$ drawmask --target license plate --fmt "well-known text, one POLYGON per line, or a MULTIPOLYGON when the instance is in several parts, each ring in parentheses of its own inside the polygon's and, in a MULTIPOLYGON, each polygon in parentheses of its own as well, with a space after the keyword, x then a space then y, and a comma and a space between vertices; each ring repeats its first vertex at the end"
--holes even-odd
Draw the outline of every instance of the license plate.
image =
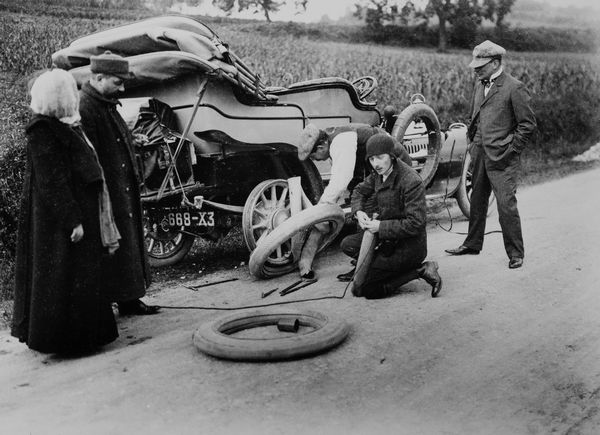
POLYGON ((179 227, 183 226, 190 227, 200 226, 201 227, 211 227, 215 226, 214 211, 201 211, 191 210, 189 211, 185 211, 169 212, 165 214, 164 219, 168 226, 179 227))

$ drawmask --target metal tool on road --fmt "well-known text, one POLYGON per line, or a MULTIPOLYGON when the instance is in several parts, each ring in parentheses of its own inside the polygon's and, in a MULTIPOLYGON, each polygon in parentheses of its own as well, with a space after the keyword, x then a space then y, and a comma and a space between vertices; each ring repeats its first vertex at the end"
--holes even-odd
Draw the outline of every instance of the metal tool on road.
POLYGON ((261 296, 261 298, 264 298, 268 296, 278 290, 278 286, 277 288, 272 289, 262 293, 261 296))
POLYGON ((219 284, 238 280, 238 278, 230 278, 232 279, 227 279, 211 282, 193 286, 183 286, 191 290, 197 291, 198 288, 201 288, 219 284))
POLYGON ((294 292, 312 284, 313 284, 318 281, 315 277, 314 279, 306 279, 300 280, 293 284, 289 286, 285 289, 280 292, 280 296, 284 296, 290 293, 294 292))

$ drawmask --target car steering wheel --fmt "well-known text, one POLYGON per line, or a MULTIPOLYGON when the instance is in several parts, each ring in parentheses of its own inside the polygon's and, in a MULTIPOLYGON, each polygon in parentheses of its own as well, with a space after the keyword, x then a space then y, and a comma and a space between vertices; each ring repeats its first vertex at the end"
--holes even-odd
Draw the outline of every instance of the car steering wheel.
POLYGON ((352 86, 356 89, 359 99, 362 100, 372 93, 374 91, 378 84, 377 80, 371 76, 362 76, 352 81, 352 86))

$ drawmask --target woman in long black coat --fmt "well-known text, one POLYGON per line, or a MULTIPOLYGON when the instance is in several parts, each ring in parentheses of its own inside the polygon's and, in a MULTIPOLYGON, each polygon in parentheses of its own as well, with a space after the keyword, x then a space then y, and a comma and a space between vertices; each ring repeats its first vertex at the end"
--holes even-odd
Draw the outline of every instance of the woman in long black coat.
POLYGON ((18 235, 15 287, 15 295, 12 334, 31 348, 45 353, 76 353, 93 351, 99 346, 112 342, 118 335, 110 301, 103 294, 100 264, 103 255, 108 255, 103 243, 102 233, 106 236, 106 228, 102 231, 100 222, 103 176, 94 151, 86 142, 81 129, 77 126, 79 101, 75 81, 68 72, 55 69, 41 75, 31 88, 33 117, 26 128, 27 142, 27 169, 24 184, 18 235))

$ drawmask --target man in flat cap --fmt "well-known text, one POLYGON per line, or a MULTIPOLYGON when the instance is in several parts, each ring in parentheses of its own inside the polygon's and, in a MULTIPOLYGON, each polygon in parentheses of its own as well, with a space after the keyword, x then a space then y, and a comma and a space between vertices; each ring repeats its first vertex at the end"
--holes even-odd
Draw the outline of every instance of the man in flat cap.
POLYGON ((472 158, 472 183, 471 204, 468 235, 462 245, 455 249, 445 250, 452 255, 479 254, 483 245, 489 198, 493 190, 498 206, 499 220, 502 231, 505 249, 509 259, 508 267, 512 269, 521 267, 523 263, 524 250, 520 218, 517 206, 516 192, 520 166, 520 154, 532 138, 536 127, 536 120, 530 104, 530 95, 523 83, 503 71, 502 58, 506 52, 504 48, 490 41, 486 41, 475 47, 470 65, 478 78, 471 103, 471 119, 468 129, 468 137, 471 143, 470 150, 472 158))
MULTIPOLYGON (((331 159, 331 174, 329 182, 318 203, 328 203, 337 204, 347 190, 351 192, 356 185, 363 180, 369 171, 365 158, 367 140, 372 136, 379 133, 387 134, 383 129, 365 124, 351 123, 343 126, 320 129, 313 124, 308 124, 302 133, 298 151, 298 157, 302 162, 308 158, 321 161, 331 159)), ((313 278, 312 264, 321 239, 328 229, 325 224, 321 224, 311 231, 302 251, 299 263, 300 275, 305 278, 313 278)), ((403 145, 390 137, 395 145, 396 155, 408 165, 412 167, 412 160, 403 145)))
POLYGON ((88 83, 83 84, 80 94, 80 110, 83 128, 96 150, 105 175, 106 182, 112 202, 116 225, 121 235, 120 247, 113 256, 104 259, 105 282, 106 290, 112 301, 117 301, 120 315, 140 315, 155 314, 159 307, 147 305, 140 300, 150 283, 150 273, 145 249, 138 175, 134 157, 132 136, 116 108, 118 102, 117 97, 124 89, 124 81, 133 78, 127 59, 108 52, 90 58, 90 67, 92 75, 88 83))

